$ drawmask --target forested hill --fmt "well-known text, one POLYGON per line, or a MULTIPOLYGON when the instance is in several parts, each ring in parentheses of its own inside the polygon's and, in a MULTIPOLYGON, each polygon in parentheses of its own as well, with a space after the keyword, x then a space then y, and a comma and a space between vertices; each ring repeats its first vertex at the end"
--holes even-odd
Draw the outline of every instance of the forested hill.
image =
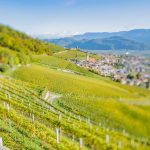
POLYGON ((50 43, 48 43, 35 39, 32 38, 24 33, 19 32, 7 26, 1 25, 0 23, 0 45, 1 47, 5 47, 15 51, 20 52, 27 54, 30 52, 33 52, 37 54, 41 54, 45 53, 49 55, 56 51, 60 51, 64 49, 63 48, 50 43))

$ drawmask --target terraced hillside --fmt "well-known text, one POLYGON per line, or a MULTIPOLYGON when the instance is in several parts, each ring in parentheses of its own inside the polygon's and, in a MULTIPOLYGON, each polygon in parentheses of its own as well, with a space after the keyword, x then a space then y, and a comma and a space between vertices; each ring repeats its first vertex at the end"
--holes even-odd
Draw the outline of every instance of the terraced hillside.
POLYGON ((97 124, 102 124, 103 126, 107 126, 111 128, 115 128, 121 132, 125 129, 128 132, 135 137, 144 137, 149 139, 149 120, 150 122, 149 113, 149 105, 143 105, 144 103, 146 104, 149 99, 149 91, 133 87, 125 86, 115 83, 103 78, 98 77, 89 77, 73 74, 67 73, 61 72, 63 71, 58 71, 44 67, 42 67, 35 65, 26 67, 22 67, 17 70, 13 73, 13 77, 36 84, 47 88, 48 90, 63 95, 59 100, 54 101, 54 105, 64 110, 68 110, 72 112, 85 118, 91 118, 89 119, 97 124), (134 123, 134 126, 130 125, 134 123), (38 76, 36 75, 38 71, 38 76))
MULTIPOLYGON (((26 149, 33 150, 37 149, 52 150, 112 150, 118 149, 129 150, 150 150, 150 92, 145 89, 119 84, 95 74, 78 66, 70 62, 71 58, 75 60, 86 58, 86 53, 74 50, 65 50, 61 47, 61 53, 57 46, 52 50, 48 45, 40 41, 30 38, 23 34, 6 27, 0 26, 0 96, 0 149, 4 146, 10 149, 14 150, 26 149), (16 45, 13 44, 14 36, 17 40, 16 45), (53 56, 49 56, 54 49, 55 52, 53 56)), ((94 54, 90 54, 95 58, 100 57, 94 54)))
MULTIPOLYGON (((121 133, 117 131, 113 130, 108 130, 103 126, 99 125, 95 125, 81 116, 75 114, 75 113, 65 110, 65 111, 57 108, 49 103, 40 96, 39 95, 39 89, 42 89, 32 84, 28 84, 21 81, 12 79, 7 79, 1 76, 0 81, 0 118, 0 134, 3 139, 5 146, 12 149, 61 149, 68 150, 83 149, 115 149, 119 148, 124 149, 149 149, 148 143, 139 139, 134 139, 126 133, 121 133), (55 130, 58 130, 59 137, 56 136, 55 130)), ((44 94, 47 91, 43 91, 44 94)))

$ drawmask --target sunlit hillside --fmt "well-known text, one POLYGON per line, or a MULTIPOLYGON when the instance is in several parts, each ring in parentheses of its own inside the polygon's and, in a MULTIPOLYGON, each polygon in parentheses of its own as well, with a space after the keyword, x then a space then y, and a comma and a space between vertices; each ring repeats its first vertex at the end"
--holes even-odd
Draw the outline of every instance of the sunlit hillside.
MULTIPOLYGON (((124 85, 112 81, 108 78, 103 77, 90 71, 73 64, 70 60, 73 59, 85 59, 87 54, 77 50, 65 50, 59 47, 41 42, 26 36, 7 27, 1 27, 3 31, 0 33, 4 40, 0 41, 1 45, 0 50, 0 128, 1 146, 3 143, 4 148, 8 148, 13 150, 26 149, 35 150, 33 149, 56 150, 114 150, 119 149, 128 150, 132 149, 139 150, 150 150, 150 114, 150 107, 149 103, 150 98, 150 94, 149 90, 132 86, 124 85), (19 42, 16 42, 16 46, 12 45, 14 37, 15 35, 19 42), (3 38, 5 34, 7 38, 3 38), (17 45, 19 49, 16 48, 17 45)), ((100 57, 95 54, 90 54, 96 59, 100 57)))

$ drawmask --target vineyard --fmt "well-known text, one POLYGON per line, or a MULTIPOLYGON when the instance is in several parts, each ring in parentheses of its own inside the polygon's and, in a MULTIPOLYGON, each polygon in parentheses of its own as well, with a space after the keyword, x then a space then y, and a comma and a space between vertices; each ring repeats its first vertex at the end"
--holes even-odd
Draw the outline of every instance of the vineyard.
POLYGON ((106 128, 100 124, 93 123, 90 119, 76 114, 68 110, 59 109, 49 103, 40 96, 33 84, 26 84, 20 80, 8 79, 1 77, 0 80, 0 98, 0 134, 2 136, 5 146, 12 149, 53 149, 67 150, 84 149, 127 149, 149 149, 149 143, 143 139, 134 139, 128 134, 124 131, 122 133, 112 129, 106 128))
MULTIPOLYGON (((150 132, 149 124, 150 122, 148 105, 144 106, 139 104, 145 102, 149 99, 149 92, 146 90, 133 87, 124 86, 110 81, 104 78, 96 76, 91 77, 74 74, 65 73, 48 67, 36 65, 32 65, 30 66, 26 66, 19 68, 12 73, 12 77, 17 79, 21 79, 20 83, 15 84, 22 86, 22 81, 26 81, 27 86, 26 89, 30 89, 36 91, 39 96, 45 91, 44 89, 61 95, 60 99, 56 99, 52 105, 42 99, 41 100, 42 104, 40 104, 42 107, 40 110, 34 109, 39 112, 34 112, 34 116, 41 115, 41 111, 43 111, 43 107, 47 109, 51 106, 48 113, 51 113, 50 115, 46 115, 47 110, 45 114, 48 118, 44 116, 40 119, 45 126, 49 123, 49 127, 54 134, 57 127, 61 132, 62 137, 68 139, 76 145, 76 149, 79 149, 79 145, 81 138, 83 141, 85 149, 117 149, 119 146, 122 149, 149 149, 149 130, 150 132), (36 85, 40 86, 41 92, 40 92, 32 85, 36 85), (54 115, 51 111, 55 112, 55 117, 54 115), (129 104, 131 103, 136 103, 133 105, 129 104), (70 93, 67 91, 71 91, 70 93)), ((32 122, 32 113, 26 114, 32 122)), ((33 117, 37 119, 39 117, 33 117)), ((33 106, 30 104, 31 108, 33 106)), ((56 136, 55 141, 56 143, 56 136)))
MULTIPOLYGON (((76 65, 70 62, 79 60, 86 59, 87 53, 76 50, 65 50, 65 49, 55 45, 46 43, 32 38, 24 34, 14 30, 6 26, 0 25, 0 111, 0 149, 7 150, 92 150, 150 150, 150 94, 149 90, 131 86, 122 85, 107 78, 102 77, 76 65)), ((95 54, 88 54, 96 59, 101 57, 95 54)))
POLYGON ((87 76, 93 75, 90 72, 70 62, 60 58, 53 56, 49 56, 37 55, 33 55, 32 57, 32 61, 37 64, 40 65, 41 65, 51 68, 59 70, 71 72, 76 74, 89 75, 87 76))
MULTIPOLYGON (((70 50, 68 51, 64 51, 57 53, 54 54, 54 56, 59 58, 66 59, 71 60, 69 59, 74 59, 81 60, 86 59, 87 55, 87 54, 88 53, 77 50, 70 50)), ((98 55, 94 54, 89 54, 89 56, 98 59, 96 58, 100 58, 98 55)))

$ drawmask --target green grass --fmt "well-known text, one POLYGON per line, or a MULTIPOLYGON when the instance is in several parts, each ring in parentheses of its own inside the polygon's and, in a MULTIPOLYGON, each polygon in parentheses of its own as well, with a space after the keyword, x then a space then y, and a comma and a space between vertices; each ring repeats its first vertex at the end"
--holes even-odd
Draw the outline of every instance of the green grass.
MULTIPOLYGON (((69 60, 76 58, 79 60, 86 58, 86 53, 74 50, 57 52, 53 56, 41 55, 32 55, 29 65, 14 66, 14 69, 10 69, 1 75, 0 80, 0 135, 4 141, 4 145, 11 149, 36 149, 79 150, 79 139, 82 138, 84 144, 83 149, 87 150, 91 149, 98 150, 119 149, 117 144, 120 140, 122 143, 122 149, 126 150, 131 149, 135 149, 148 150, 150 147, 148 141, 150 141, 150 104, 149 106, 150 93, 148 90, 136 87, 121 84, 111 81, 110 79, 99 76, 73 64, 69 60), (47 91, 49 91, 62 96, 52 102, 45 101, 43 98, 47 91), (62 133, 60 141, 60 144, 56 144, 56 138, 55 129, 60 128, 62 133), (105 140, 107 133, 110 137, 110 143, 108 146, 105 140), (11 108, 9 112, 7 111, 6 104, 10 104, 11 108), (33 113, 35 117, 35 121, 32 120, 33 113), (58 119, 61 113, 62 119, 58 119), (10 98, 6 96, 9 92, 10 98), (135 144, 132 144, 133 139, 135 144)), ((8 52, 8 56, 16 57, 17 52, 12 52, 6 48, 1 50, 8 52)), ((9 65, 9 57, 5 60, 9 65)), ((99 57, 92 54, 92 57, 99 57)))
POLYGON ((4 126, 0 126, 0 134, 3 138, 4 140, 4 144, 8 147, 12 149, 36 149, 34 148, 41 149, 59 149, 70 150, 70 148, 73 150, 78 149, 78 145, 77 142, 73 142, 67 138, 67 135, 63 137, 61 137, 61 142, 58 146, 56 143, 56 138, 55 133, 53 130, 57 127, 59 127, 58 115, 59 111, 55 112, 49 110, 48 104, 42 100, 40 100, 41 98, 36 95, 33 91, 28 89, 28 87, 24 86, 17 86, 12 82, 8 80, 2 78, 0 81, 1 85, 0 98, 0 123, 4 126), (10 111, 8 112, 6 108, 2 107, 4 102, 6 103, 4 104, 9 104, 11 107, 10 111), (35 116, 35 121, 33 124, 32 117, 30 114, 34 114, 35 116), (4 95, 9 92, 10 97, 9 99, 4 95), (11 132, 10 129, 10 122, 11 124, 11 132), (29 104, 30 102, 30 106, 29 108, 29 104))
MULTIPOLYGON (((59 53, 55 53, 54 56, 64 59, 70 60, 73 59, 81 60, 86 59, 87 55, 87 53, 82 51, 76 50, 65 50, 67 51, 63 51, 59 53)), ((100 58, 98 55, 94 54, 89 54, 90 57, 98 59, 96 58, 100 58)))
MULTIPOLYGON (((4 146, 14 150, 26 149, 33 150, 79 150, 79 139, 83 138, 83 145, 82 150, 116 150, 120 149, 125 150, 150 150, 150 92, 145 89, 124 85, 114 82, 107 78, 102 77, 71 63, 71 60, 81 60, 86 59, 88 53, 77 50, 66 50, 61 47, 34 39, 24 34, 14 30, 6 26, 0 25, 0 82, 0 135, 3 139, 4 146), (56 128, 60 129, 60 143, 56 144, 56 128), (49 100, 44 99, 45 95, 52 92, 55 96, 59 95, 60 97, 52 101, 53 96, 49 94, 49 100), (109 144, 106 142, 106 138, 109 134, 110 139, 109 144), (121 142, 120 146, 117 145, 121 142)), ((89 56, 96 59, 100 59, 99 55, 93 54, 89 56)))
POLYGON ((57 69, 61 69, 63 71, 69 71, 73 73, 85 75, 89 75, 89 76, 93 74, 88 71, 70 62, 60 58, 58 58, 54 56, 37 55, 34 55, 32 56, 32 60, 34 63, 38 63, 37 64, 46 66, 50 68, 57 69))
POLYGON ((11 149, 42 149, 73 150, 79 150, 79 138, 83 138, 83 144, 84 142, 83 150, 93 149, 97 150, 101 149, 104 150, 113 149, 117 149, 117 145, 118 141, 122 141, 122 149, 128 150, 131 149, 139 149, 148 150, 149 147, 141 143, 141 139, 135 139, 135 145, 131 145, 131 140, 133 140, 130 135, 125 135, 120 132, 112 130, 107 130, 103 127, 96 125, 90 124, 86 122, 82 116, 81 121, 77 118, 80 116, 74 114, 67 110, 63 111, 50 104, 39 96, 37 94, 31 87, 34 87, 34 85, 17 80, 2 78, 1 76, 0 81, 1 88, 0 93, 0 135, 3 139, 4 145, 11 149), (61 132, 60 143, 56 145, 56 139, 55 128, 61 128, 61 132), (110 141, 109 145, 106 144, 105 139, 106 134, 110 136, 110 141), (9 112, 5 106, 4 108, 4 103, 10 106, 9 112), (9 93, 10 99, 5 95, 9 93), (34 121, 32 118, 33 113, 35 117, 34 121), (61 119, 58 119, 58 117, 61 113, 61 119), (74 140, 71 139, 74 135, 74 140))
POLYGON ((32 83, 45 87, 49 90, 53 92, 61 94, 63 96, 59 100, 55 101, 55 105, 60 109, 69 111, 75 114, 83 116, 83 118, 90 118, 95 124, 101 123, 103 126, 116 129, 120 132, 124 129, 132 136, 136 138, 138 137, 143 138, 150 139, 149 133, 150 129, 149 125, 150 123, 150 113, 148 105, 144 106, 136 103, 136 102, 140 102, 144 103, 146 101, 150 99, 150 94, 148 90, 146 90, 134 87, 121 85, 121 84, 113 82, 104 78, 96 76, 92 77, 88 77, 80 75, 64 73, 65 72, 58 71, 35 65, 28 67, 22 67, 13 72, 12 76, 15 78, 32 83))
POLYGON ((139 99, 141 98, 146 99, 147 96, 149 96, 149 91, 147 90, 142 89, 134 87, 126 86, 114 82, 110 82, 110 80, 107 80, 101 77, 100 78, 88 77, 83 76, 74 74, 70 74, 59 71, 36 65, 32 65, 30 66, 26 66, 18 68, 17 70, 13 72, 13 76, 16 77, 20 78, 26 81, 32 82, 39 85, 44 86, 46 82, 47 83, 47 87, 51 90, 55 92, 63 94, 67 94, 67 92, 71 90, 72 95, 88 96, 92 97, 93 96, 99 96, 102 98, 122 98, 139 99))

